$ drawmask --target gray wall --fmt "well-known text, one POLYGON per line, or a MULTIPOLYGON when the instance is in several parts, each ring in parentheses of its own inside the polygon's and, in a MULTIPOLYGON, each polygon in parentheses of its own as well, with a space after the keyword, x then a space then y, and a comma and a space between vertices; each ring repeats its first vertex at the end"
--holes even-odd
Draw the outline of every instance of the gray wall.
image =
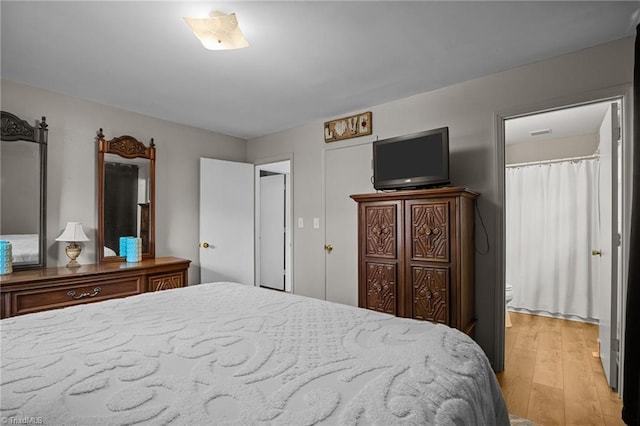
POLYGON ((593 155, 596 151, 598 147, 598 135, 594 133, 590 135, 583 135, 564 138, 557 138, 536 142, 528 142, 513 144, 507 144, 505 152, 505 160, 506 164, 513 164, 576 157, 593 155))
MULTIPOLYGON (((382 105, 362 107, 360 111, 336 111, 336 117, 368 110, 372 110, 373 136, 331 143, 331 147, 361 143, 366 139, 385 138, 445 126, 450 128, 451 176, 453 185, 465 186, 482 193, 477 203, 487 228, 490 248, 488 254, 476 254, 476 306, 478 321, 476 337, 492 362, 496 359, 498 338, 494 331, 498 313, 496 304, 499 299, 501 253, 497 249, 501 233, 503 202, 500 193, 500 156, 498 152, 498 116, 506 113, 515 114, 550 106, 563 100, 583 97, 588 93, 632 83, 634 39, 629 38, 480 78, 382 105)), ((292 174, 294 193, 294 215, 305 219, 306 224, 313 217, 324 218, 323 151, 329 146, 323 142, 323 120, 249 141, 246 149, 249 162, 293 154, 292 174)), ((307 226, 302 229, 296 228, 294 235, 294 292, 304 295, 322 298, 324 287, 324 232, 307 226)), ((476 245, 484 250, 484 238, 477 219, 476 245)))
POLYGON ((199 157, 207 157, 237 161, 246 161, 246 142, 240 139, 174 123, 66 96, 2 79, 1 84, 1 108, 31 122, 45 115, 49 124, 47 214, 47 244, 48 266, 65 265, 68 261, 62 244, 54 240, 62 231, 67 221, 80 221, 91 241, 85 243, 79 263, 92 263, 96 261, 97 195, 97 145, 95 138, 98 129, 103 128, 107 140, 127 133, 146 143, 153 137, 157 148, 156 177, 156 255, 187 258, 193 261, 189 273, 189 283, 200 283, 198 259, 199 157))

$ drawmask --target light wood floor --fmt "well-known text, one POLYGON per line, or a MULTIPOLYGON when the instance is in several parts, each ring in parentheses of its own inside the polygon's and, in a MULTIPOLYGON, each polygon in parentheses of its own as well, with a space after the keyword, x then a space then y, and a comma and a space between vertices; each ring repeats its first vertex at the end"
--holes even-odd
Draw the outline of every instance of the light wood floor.
POLYGON ((510 413, 527 418, 541 425, 624 425, 621 419, 622 404, 618 395, 609 388, 599 359, 592 356, 592 352, 597 351, 598 325, 510 312, 512 327, 506 329, 505 348, 505 371, 497 375, 510 413))

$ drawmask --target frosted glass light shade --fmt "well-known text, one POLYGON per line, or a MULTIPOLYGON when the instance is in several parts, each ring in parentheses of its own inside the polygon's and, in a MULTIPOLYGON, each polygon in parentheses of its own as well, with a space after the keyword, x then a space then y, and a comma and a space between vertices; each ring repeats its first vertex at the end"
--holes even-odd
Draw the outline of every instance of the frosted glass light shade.
POLYGON ((74 242, 81 241, 89 241, 89 239, 84 232, 82 226, 80 222, 68 222, 64 230, 61 235, 56 238, 56 241, 74 242))
POLYGON ((183 18, 206 49, 211 50, 228 50, 248 47, 249 45, 238 25, 235 13, 225 14, 218 12, 214 12, 210 18, 191 18, 185 17, 183 18))

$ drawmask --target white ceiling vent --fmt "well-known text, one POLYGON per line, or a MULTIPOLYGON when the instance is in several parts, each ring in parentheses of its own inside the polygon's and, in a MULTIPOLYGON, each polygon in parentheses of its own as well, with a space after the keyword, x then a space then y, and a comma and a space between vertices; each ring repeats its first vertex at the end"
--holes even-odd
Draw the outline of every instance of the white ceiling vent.
POLYGON ((529 132, 531 136, 537 136, 541 135, 548 134, 552 133, 552 130, 549 128, 545 128, 547 129, 534 130, 529 132))

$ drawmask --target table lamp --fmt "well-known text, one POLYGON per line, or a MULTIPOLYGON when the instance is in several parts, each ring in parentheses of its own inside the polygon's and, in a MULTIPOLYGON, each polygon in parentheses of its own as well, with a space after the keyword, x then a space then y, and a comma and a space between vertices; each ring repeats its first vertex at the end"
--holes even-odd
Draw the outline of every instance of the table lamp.
POLYGON ((66 255, 72 260, 66 265, 69 268, 74 268, 82 266, 76 261, 81 252, 82 246, 77 242, 84 241, 89 241, 89 239, 84 232, 81 223, 77 222, 68 222, 64 230, 60 236, 56 238, 56 241, 62 241, 70 243, 65 248, 66 255))

